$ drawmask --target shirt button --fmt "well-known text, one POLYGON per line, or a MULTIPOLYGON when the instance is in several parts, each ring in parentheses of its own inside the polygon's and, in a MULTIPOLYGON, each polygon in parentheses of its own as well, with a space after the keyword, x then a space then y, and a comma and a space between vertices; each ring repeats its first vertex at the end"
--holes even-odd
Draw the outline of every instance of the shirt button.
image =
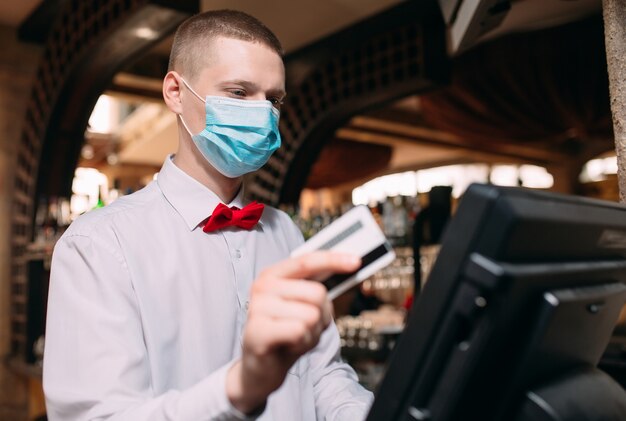
POLYGON ((248 310, 249 306, 249 301, 246 301, 245 304, 245 309, 248 310))
POLYGON ((236 250, 235 251, 235 257, 236 259, 240 259, 242 256, 242 254, 240 250, 238 249, 236 250))

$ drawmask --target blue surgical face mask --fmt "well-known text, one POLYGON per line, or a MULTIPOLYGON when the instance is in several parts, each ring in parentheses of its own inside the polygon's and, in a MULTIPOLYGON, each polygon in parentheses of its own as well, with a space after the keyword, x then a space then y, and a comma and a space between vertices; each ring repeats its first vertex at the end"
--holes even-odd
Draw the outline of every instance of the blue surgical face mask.
POLYGON ((206 122, 204 130, 197 134, 192 134, 180 114, 182 123, 191 136, 194 143, 208 162, 221 173, 227 177, 235 178, 257 170, 265 164, 276 149, 280 148, 281 140, 278 128, 279 112, 270 101, 262 100, 244 100, 214 96, 207 96, 205 100, 197 94, 185 80, 181 78, 193 94, 205 103, 206 122))

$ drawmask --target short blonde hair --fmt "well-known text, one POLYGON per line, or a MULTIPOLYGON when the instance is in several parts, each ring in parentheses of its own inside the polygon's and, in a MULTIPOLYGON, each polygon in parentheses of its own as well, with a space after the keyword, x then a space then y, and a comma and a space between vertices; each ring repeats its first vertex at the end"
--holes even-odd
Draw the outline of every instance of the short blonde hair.
POLYGON ((168 71, 174 70, 192 79, 198 74, 202 66, 207 65, 205 61, 210 43, 214 38, 220 36, 252 42, 260 43, 268 47, 282 57, 283 51, 280 42, 273 32, 257 19, 241 11, 229 10, 218 10, 197 14, 184 21, 178 28, 175 34, 169 60, 168 71))

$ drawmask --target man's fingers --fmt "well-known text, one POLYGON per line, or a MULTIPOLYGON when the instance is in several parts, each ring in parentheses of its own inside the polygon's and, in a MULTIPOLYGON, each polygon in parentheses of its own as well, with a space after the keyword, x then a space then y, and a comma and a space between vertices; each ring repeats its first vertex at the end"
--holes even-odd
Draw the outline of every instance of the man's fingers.
MULTIPOLYGON (((332 318, 332 306, 327 297, 327 292, 325 287, 318 283, 305 280, 274 280, 273 282, 257 283, 253 285, 253 292, 255 298, 251 300, 251 308, 259 303, 271 300, 273 308, 267 308, 267 304, 254 310, 265 310, 270 314, 277 316, 277 312, 280 311, 280 307, 283 303, 292 302, 294 306, 305 305, 311 305, 315 307, 320 314, 321 323, 323 328, 327 327, 332 318)), ((285 308, 283 315, 290 311, 294 317, 303 318, 303 314, 295 314, 300 307, 293 307, 289 306, 289 310, 285 308)))
POLYGON ((320 328, 323 322, 324 318, 322 314, 326 310, 325 306, 321 308, 317 305, 308 303, 302 301, 286 300, 278 296, 267 295, 251 303, 249 310, 249 315, 259 315, 276 319, 292 319, 299 320, 304 323, 307 327, 314 330, 320 328))
POLYGON ((286 260, 265 270, 253 284, 252 288, 247 328, 244 337, 244 347, 249 346, 257 356, 269 353, 277 347, 284 347, 287 352, 293 354, 301 354, 313 348, 318 343, 320 335, 332 320, 332 310, 325 287, 319 283, 306 280, 325 273, 343 273, 357 270, 360 264, 360 259, 353 255, 324 251, 286 260))
POLYGON ((249 326, 248 329, 254 329, 254 333, 247 338, 252 339, 246 343, 256 355, 263 355, 269 353, 278 348, 284 347, 292 353, 303 354, 317 345, 321 332, 311 331, 301 320, 293 319, 282 319, 260 318, 255 321, 254 326, 249 326))
POLYGON ((285 260, 263 271, 261 278, 290 278, 309 279, 314 278, 321 274, 328 273, 346 273, 356 270, 360 264, 360 258, 351 254, 328 251, 317 251, 305 255, 285 260))
POLYGON ((326 299, 326 289, 322 284, 300 279, 275 279, 264 282, 258 282, 253 285, 253 293, 256 297, 257 294, 277 296, 283 298, 281 299, 300 301, 316 305, 321 306, 326 299))

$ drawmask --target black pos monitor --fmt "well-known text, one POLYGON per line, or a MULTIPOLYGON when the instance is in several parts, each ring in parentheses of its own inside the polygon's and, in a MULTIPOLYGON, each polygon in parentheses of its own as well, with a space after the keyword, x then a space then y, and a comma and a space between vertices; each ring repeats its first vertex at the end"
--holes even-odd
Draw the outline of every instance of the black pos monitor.
POLYGON ((472 185, 465 194, 443 237, 441 249, 426 286, 411 310, 406 327, 392 355, 387 372, 377 391, 367 421, 524 420, 626 420, 626 394, 620 386, 596 366, 609 340, 626 298, 626 207, 612 203, 515 188, 472 185))

